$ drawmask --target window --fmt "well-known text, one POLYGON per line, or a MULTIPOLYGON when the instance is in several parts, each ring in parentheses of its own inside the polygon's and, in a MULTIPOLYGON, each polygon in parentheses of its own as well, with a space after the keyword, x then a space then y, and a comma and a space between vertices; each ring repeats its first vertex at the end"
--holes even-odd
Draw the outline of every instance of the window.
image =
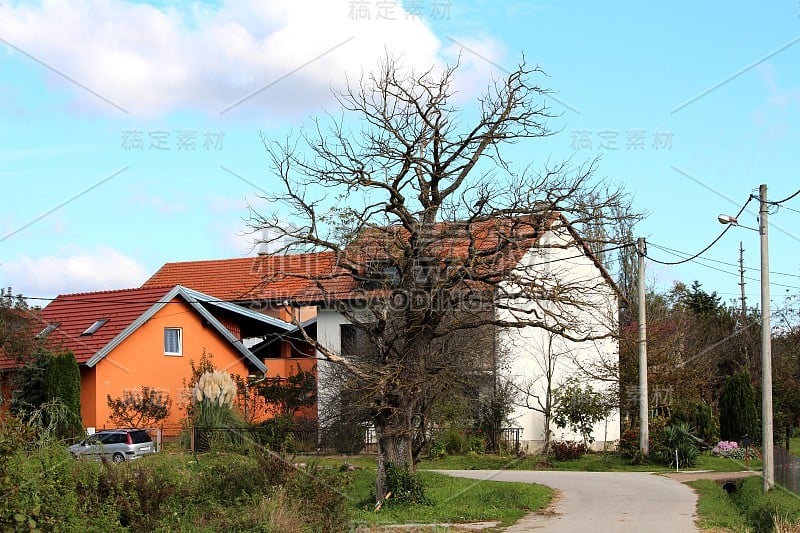
POLYGON ((89 328, 87 328, 80 336, 91 336, 100 329, 103 325, 110 320, 106 318, 96 320, 89 328))
POLYGON ((37 339, 47 338, 49 335, 51 333, 60 326, 60 323, 50 323, 40 332, 36 336, 37 339))
POLYGON ((182 355, 182 332, 181 328, 164 328, 164 355, 182 355))

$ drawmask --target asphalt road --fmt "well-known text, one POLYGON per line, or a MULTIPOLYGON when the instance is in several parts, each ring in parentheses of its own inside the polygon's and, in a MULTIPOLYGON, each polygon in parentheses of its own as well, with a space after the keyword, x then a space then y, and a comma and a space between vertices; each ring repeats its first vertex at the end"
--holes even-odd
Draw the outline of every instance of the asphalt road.
POLYGON ((475 479, 484 479, 538 483, 557 489, 560 493, 550 508, 553 513, 531 514, 507 529, 506 533, 531 532, 585 532, 594 533, 617 532, 658 532, 673 533, 696 532, 695 519, 696 495, 691 488, 675 480, 662 476, 644 473, 572 472, 535 471, 509 471, 452 470, 440 472, 450 475, 475 479))

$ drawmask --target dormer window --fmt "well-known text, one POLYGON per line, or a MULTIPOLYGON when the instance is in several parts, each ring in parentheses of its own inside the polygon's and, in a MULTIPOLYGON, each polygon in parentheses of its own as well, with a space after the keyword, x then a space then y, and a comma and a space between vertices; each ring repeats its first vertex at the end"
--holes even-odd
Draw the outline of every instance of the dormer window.
POLYGON ((94 322, 91 326, 81 333, 81 336, 90 336, 97 332, 103 325, 110 320, 106 318, 102 318, 104 319, 99 319, 94 322))
POLYGON ((54 331, 60 326, 60 323, 49 323, 45 328, 36 335, 36 339, 45 339, 54 331))

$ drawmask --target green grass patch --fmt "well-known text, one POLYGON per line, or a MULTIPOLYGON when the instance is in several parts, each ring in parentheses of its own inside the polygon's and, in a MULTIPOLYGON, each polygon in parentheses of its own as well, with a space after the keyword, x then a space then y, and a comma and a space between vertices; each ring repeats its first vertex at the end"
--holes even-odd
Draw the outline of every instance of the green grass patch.
POLYGON ((698 495, 697 511, 698 517, 697 525, 704 529, 723 529, 738 532, 746 531, 748 526, 747 521, 733 502, 731 498, 718 482, 708 480, 697 480, 687 484, 695 489, 698 495))
POLYGON ((796 456, 800 457, 800 435, 796 435, 790 439, 790 453, 796 456))
POLYGON ((431 472, 418 472, 432 505, 386 505, 374 513, 374 482, 375 470, 365 470, 354 472, 352 488, 352 516, 355 523, 370 525, 381 525, 411 523, 430 524, 448 522, 452 523, 482 521, 499 521, 504 526, 510 525, 528 513, 541 509, 549 503, 553 494, 552 489, 536 484, 487 481, 456 478, 431 472))
MULTIPOLYGON (((584 471, 605 472, 663 472, 674 471, 674 469, 650 462, 636 464, 614 453, 601 453, 588 453, 579 459, 564 461, 560 461, 542 456, 531 456, 521 459, 510 456, 501 456, 488 454, 449 456, 434 460, 423 460, 419 465, 419 469, 448 470, 498 470, 505 469, 528 470, 584 471)), ((744 463, 730 459, 704 454, 698 457, 696 465, 689 470, 707 470, 723 472, 733 472, 746 470, 744 463)), ((750 461, 750 468, 755 470, 760 468, 760 461, 750 461)))
POLYGON ((687 483, 698 492, 697 512, 699 517, 698 524, 706 529, 721 528, 736 532, 744 532, 767 533, 772 531, 776 519, 788 524, 794 524, 800 528, 800 497, 779 487, 765 494, 762 490, 762 477, 751 477, 743 479, 737 490, 731 496, 725 492, 719 483, 707 480, 700 480, 687 483))

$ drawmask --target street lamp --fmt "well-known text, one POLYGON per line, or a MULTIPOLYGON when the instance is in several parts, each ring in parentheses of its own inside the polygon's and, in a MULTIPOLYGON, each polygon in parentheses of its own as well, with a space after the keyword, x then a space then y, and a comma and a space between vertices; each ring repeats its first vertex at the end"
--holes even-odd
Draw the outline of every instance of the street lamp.
POLYGON ((266 374, 260 377, 256 375, 251 374, 247 376, 245 383, 244 413, 244 417, 245 423, 248 423, 248 419, 247 414, 249 399, 249 387, 258 383, 263 382, 266 378, 266 374))
MULTIPOLYGON (((768 217, 767 186, 763 183, 759 188, 759 226, 758 231, 760 235, 762 331, 761 334, 762 392, 762 431, 763 463, 762 472, 764 493, 774 488, 773 416, 772 407, 772 372, 771 349, 770 300, 769 272, 768 229, 768 217)), ((727 215, 718 215, 718 221, 723 224, 740 225, 735 217, 727 215)), ((756 229, 741 226, 752 230, 756 229)))

